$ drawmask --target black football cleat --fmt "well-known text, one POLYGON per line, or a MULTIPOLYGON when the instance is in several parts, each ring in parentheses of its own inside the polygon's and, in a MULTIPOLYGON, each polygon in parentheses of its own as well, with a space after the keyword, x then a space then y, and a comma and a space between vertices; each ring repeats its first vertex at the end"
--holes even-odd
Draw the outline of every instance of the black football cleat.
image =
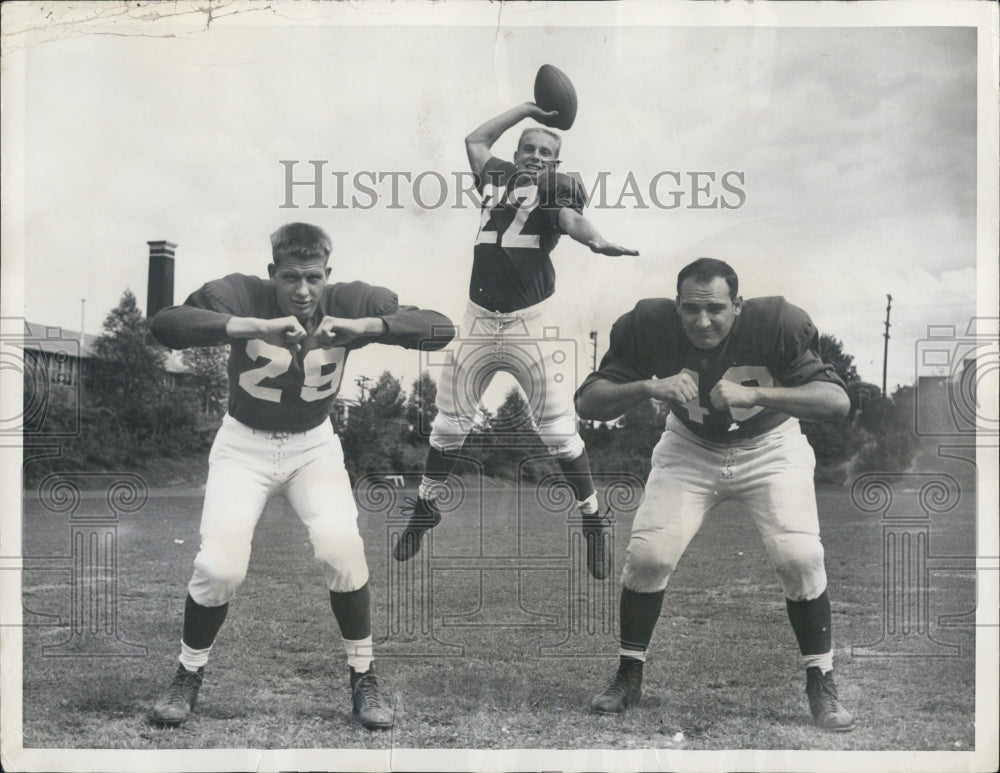
POLYGON ((832 672, 828 672, 824 675, 819 667, 809 667, 807 671, 807 679, 806 692, 811 713, 815 723, 820 728, 836 732, 844 732, 852 730, 854 725, 853 717, 840 702, 834 682, 832 672))
POLYGON ((184 666, 179 664, 177 671, 167 691, 154 706, 152 713, 152 719, 161 724, 173 726, 179 725, 188 719, 196 704, 199 690, 203 682, 204 667, 200 668, 195 672, 188 671, 184 666))
POLYGON ((617 672, 608 687, 600 694, 594 697, 590 704, 590 712, 599 714, 610 715, 623 713, 628 707, 636 706, 640 702, 643 665, 642 661, 629 658, 622 658, 617 672))
POLYGON ((598 580, 603 580, 613 572, 613 550, 611 546, 611 520, 609 507, 607 512, 603 517, 597 514, 583 515, 583 532, 586 545, 588 570, 592 577, 598 580))
POLYGON ((417 499, 407 498, 403 501, 408 505, 402 509, 402 514, 409 514, 410 518, 393 549, 393 556, 396 561, 404 562, 409 560, 419 553, 423 536, 426 531, 438 525, 441 520, 441 513, 433 501, 423 499, 418 497, 417 499))
POLYGON ((350 672, 350 682, 352 694, 353 714, 356 721, 367 730, 386 729, 391 729, 394 723, 394 713, 391 702, 379 687, 372 664, 368 671, 359 674, 351 667, 350 672))

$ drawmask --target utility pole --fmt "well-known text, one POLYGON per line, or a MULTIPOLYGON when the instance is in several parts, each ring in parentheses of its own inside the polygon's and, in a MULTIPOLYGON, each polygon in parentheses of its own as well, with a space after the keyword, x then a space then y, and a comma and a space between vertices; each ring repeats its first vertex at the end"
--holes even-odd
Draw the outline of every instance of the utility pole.
POLYGON ((77 365, 78 371, 78 384, 81 396, 82 398, 84 387, 84 370, 85 362, 89 362, 84 350, 85 342, 85 298, 80 298, 81 308, 81 318, 79 336, 79 356, 77 365))
MULTIPOLYGON (((592 344, 592 372, 596 372, 597 356, 597 338, 598 334, 596 330, 591 330, 589 333, 589 337, 592 344)), ((598 422, 592 420, 589 423, 592 430, 597 427, 598 422)))
POLYGON ((361 402, 365 402, 365 392, 367 384, 372 380, 366 376, 362 375, 355 379, 355 384, 359 387, 361 395, 361 402))
POLYGON ((887 294, 887 302, 884 339, 885 339, 884 350, 883 370, 882 389, 883 397, 887 397, 887 368, 888 346, 890 337, 889 330, 891 326, 889 321, 890 317, 892 298, 891 294, 887 294))

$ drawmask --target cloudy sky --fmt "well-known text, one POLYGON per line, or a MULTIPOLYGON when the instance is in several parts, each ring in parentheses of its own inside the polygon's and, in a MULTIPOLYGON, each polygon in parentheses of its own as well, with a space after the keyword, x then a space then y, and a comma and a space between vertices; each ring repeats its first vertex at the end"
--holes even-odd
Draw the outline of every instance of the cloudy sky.
MULTIPOLYGON (((86 332, 97 332, 103 317, 129 286, 145 307, 147 240, 177 242, 176 302, 205 281, 230 272, 263 273, 269 260, 268 234, 284 221, 305 220, 325 227, 334 240, 333 276, 388 285, 406 302, 438 309, 459 320, 464 306, 479 211, 466 199, 456 208, 456 173, 467 169, 462 137, 484 120, 532 96, 533 77, 541 63, 554 63, 572 78, 579 96, 579 118, 563 139, 563 171, 578 172, 588 189, 603 177, 607 192, 596 191, 588 215, 608 239, 641 250, 638 258, 598 257, 565 237, 554 252, 560 332, 577 343, 581 378, 591 364, 588 330, 596 329, 602 354, 611 322, 643 296, 672 295, 678 268, 702 254, 725 259, 740 272, 744 297, 780 294, 809 311, 821 330, 841 338, 865 380, 880 383, 886 294, 893 295, 888 387, 914 381, 916 343, 932 324, 965 327, 976 312, 977 45, 975 28, 900 26, 738 26, 703 26, 690 20, 677 27, 668 10, 630 6, 573 18, 578 27, 516 11, 449 15, 452 5, 409 24, 355 7, 336 10, 336 24, 292 24, 273 13, 218 15, 207 28, 203 17, 106 19, 99 35, 84 26, 24 38, 24 314, 30 321, 80 329, 80 298, 86 298, 86 332), (323 207, 315 209, 312 192, 297 186, 287 208, 284 161, 294 160, 296 180, 312 176, 311 160, 325 161, 323 207), (418 191, 401 176, 423 174, 418 191), (447 201, 436 207, 443 178, 447 201), (377 201, 354 183, 376 189, 377 201), (394 201, 391 173, 400 184, 394 201)), ((418 371, 417 355, 379 346, 353 356, 348 378, 390 369, 408 386, 418 371)), ((500 157, 512 155, 517 132, 510 132, 493 148, 500 157)), ((18 279, 5 260, 5 282, 18 279)))

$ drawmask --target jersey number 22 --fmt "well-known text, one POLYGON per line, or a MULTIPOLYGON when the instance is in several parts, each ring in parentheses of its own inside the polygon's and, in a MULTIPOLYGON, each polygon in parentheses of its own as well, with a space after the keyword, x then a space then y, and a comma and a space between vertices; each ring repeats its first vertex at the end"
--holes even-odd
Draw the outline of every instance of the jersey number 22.
POLYGON ((539 206, 538 185, 532 185, 517 188, 509 192, 506 204, 500 200, 501 192, 497 185, 487 184, 484 189, 480 228, 475 244, 498 244, 498 234, 496 222, 492 217, 494 209, 501 209, 505 206, 515 206, 516 210, 513 220, 500 237, 498 246, 506 248, 538 248, 540 244, 540 236, 536 234, 524 234, 523 231, 530 215, 539 206))

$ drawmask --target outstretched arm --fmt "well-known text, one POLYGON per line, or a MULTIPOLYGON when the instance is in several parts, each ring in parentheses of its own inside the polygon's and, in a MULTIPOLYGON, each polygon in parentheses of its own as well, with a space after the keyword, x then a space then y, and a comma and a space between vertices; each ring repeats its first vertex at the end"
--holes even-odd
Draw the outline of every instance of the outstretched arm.
POLYGON ((638 251, 620 246, 606 241, 599 233, 594 225, 582 215, 570 208, 562 208, 559 212, 558 221, 560 229, 576 241, 589 247, 593 252, 611 256, 638 256, 638 251))
POLYGON ((466 148, 471 170, 478 176, 491 156, 491 150, 492 146, 504 132, 526 118, 532 118, 539 121, 553 118, 558 115, 557 111, 544 111, 532 102, 524 102, 485 122, 465 138, 466 148))

